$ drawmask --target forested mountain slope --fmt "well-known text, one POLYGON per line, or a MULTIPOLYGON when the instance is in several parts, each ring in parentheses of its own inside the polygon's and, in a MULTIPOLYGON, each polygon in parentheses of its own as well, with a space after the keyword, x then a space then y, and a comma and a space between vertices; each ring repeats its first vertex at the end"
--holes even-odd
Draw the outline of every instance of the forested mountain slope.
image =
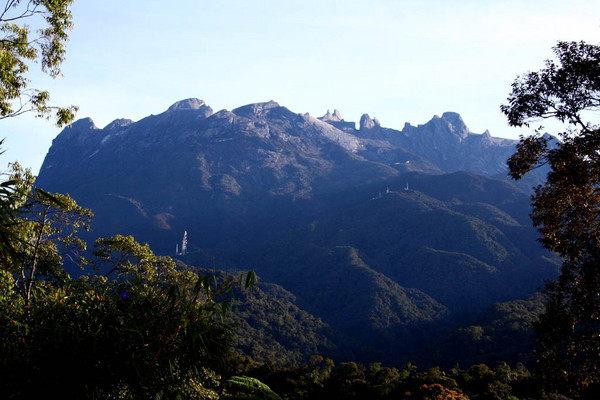
MULTIPOLYGON (((381 127, 378 121, 364 115, 358 126, 341 118, 338 111, 320 118, 294 113, 272 101, 215 112, 201 100, 191 99, 176 103, 164 113, 137 121, 117 120, 100 130, 91 119, 79 120, 56 137, 41 169, 36 185, 50 191, 70 193, 78 203, 95 211, 96 219, 88 239, 121 233, 149 243, 157 253, 174 256, 185 230, 188 238, 186 253, 178 255, 188 264, 232 270, 255 269, 263 281, 281 285, 280 300, 298 309, 292 313, 296 321, 310 321, 310 336, 323 345, 316 348, 365 361, 403 362, 449 330, 454 324, 498 302, 526 297, 556 272, 557 259, 540 247, 528 218, 530 195, 507 181, 490 178, 506 173, 505 159, 514 151, 515 141, 471 133, 457 113, 445 113, 418 127, 407 124, 401 131, 381 127)), ((291 360, 302 359, 289 341, 280 352, 291 360)))

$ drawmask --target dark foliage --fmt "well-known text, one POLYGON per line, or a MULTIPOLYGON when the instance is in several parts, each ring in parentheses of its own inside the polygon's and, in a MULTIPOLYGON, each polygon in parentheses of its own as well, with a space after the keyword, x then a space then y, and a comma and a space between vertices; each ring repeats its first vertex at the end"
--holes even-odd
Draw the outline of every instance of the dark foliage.
POLYGON ((415 360, 420 365, 438 365, 444 368, 449 368, 455 365, 463 366, 484 363, 492 365, 502 360, 512 365, 520 362, 529 367, 532 363, 532 352, 535 347, 535 334, 533 326, 544 309, 543 299, 541 295, 536 295, 526 300, 516 300, 508 302, 495 304, 480 312, 418 354, 415 360))
MULTIPOLYGON (((3 251, 4 264, 0 274, 0 398, 68 397, 73 398, 143 398, 158 396, 195 396, 218 388, 217 371, 225 371, 224 360, 231 346, 232 326, 222 319, 229 303, 225 299, 233 288, 235 281, 225 278, 221 283, 179 268, 170 258, 156 256, 147 245, 141 245, 131 237, 118 236, 97 240, 93 258, 86 260, 76 258, 83 267, 108 270, 107 274, 84 276, 73 280, 62 267, 66 258, 76 256, 75 249, 85 249, 85 245, 77 236, 78 228, 86 227, 91 211, 79 207, 69 196, 57 194, 51 195, 32 189, 33 179, 30 171, 23 171, 15 163, 12 178, 15 183, 10 212, 15 223, 2 226, 10 232, 9 238, 16 255, 10 257, 3 251)), ((248 274, 241 287, 252 285, 254 274, 248 274)))
POLYGON ((246 358, 238 358, 231 361, 236 367, 236 373, 254 377, 265 383, 282 398, 286 400, 331 400, 335 399, 374 400, 465 400, 469 399, 488 400, 551 399, 559 399, 559 397, 549 397, 545 394, 539 381, 521 364, 516 364, 512 369, 508 364, 500 362, 493 369, 484 364, 476 364, 465 370, 458 368, 443 370, 436 367, 421 371, 411 363, 401 369, 386 367, 378 363, 372 363, 368 367, 352 362, 344 362, 336 366, 333 361, 315 355, 309 365, 283 367, 276 364, 263 364, 254 362, 246 358))
POLYGON ((597 389, 600 370, 600 298, 598 294, 598 285, 600 278, 600 125, 585 121, 600 108, 600 47, 582 42, 560 42, 553 48, 557 59, 547 61, 545 68, 518 78, 513 84, 507 105, 501 106, 510 124, 516 126, 527 125, 539 119, 553 118, 565 124, 565 130, 558 133, 560 140, 549 146, 548 138, 538 133, 521 140, 516 152, 509 161, 512 176, 517 179, 540 165, 548 165, 551 169, 544 184, 537 188, 533 197, 532 220, 543 236, 542 242, 547 248, 556 252, 564 258, 559 279, 546 287, 547 309, 537 326, 540 350, 537 354, 540 370, 545 374, 548 384, 558 390, 582 397, 591 388, 597 389))

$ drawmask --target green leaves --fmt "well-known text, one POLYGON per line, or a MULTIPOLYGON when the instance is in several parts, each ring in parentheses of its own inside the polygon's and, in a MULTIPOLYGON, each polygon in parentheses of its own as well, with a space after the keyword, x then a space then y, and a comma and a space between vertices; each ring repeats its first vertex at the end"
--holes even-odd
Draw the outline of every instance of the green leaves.
POLYGON ((64 60, 66 52, 67 32, 73 25, 71 12, 69 8, 73 0, 7 0, 4 10, 0 9, 0 69, 0 119, 17 116, 27 112, 34 112, 37 117, 50 118, 54 117, 58 126, 63 126, 72 122, 78 108, 76 106, 58 107, 49 105, 50 96, 47 91, 30 88, 27 73, 31 62, 40 62, 42 71, 54 78, 61 75, 60 65, 64 60), (30 27, 25 23, 31 21, 46 27, 32 34, 30 27))
POLYGON ((254 399, 275 400, 281 400, 281 397, 274 392, 266 385, 258 380, 259 379, 243 376, 233 376, 225 382, 225 388, 228 394, 225 395, 220 399, 225 400, 231 399, 242 400, 246 399, 250 400, 254 399))
POLYGON ((77 205, 74 200, 67 195, 58 194, 54 195, 33 187, 34 178, 30 170, 25 170, 17 163, 11 163, 10 168, 9 186, 5 186, 5 197, 2 203, 8 223, 2 225, 7 250, 3 255, 7 257, 4 267, 15 275, 15 288, 25 300, 25 306, 29 306, 35 287, 45 280, 65 280, 68 276, 62 268, 63 256, 75 260, 79 257, 78 252, 85 250, 85 244, 77 235, 78 229, 87 229, 92 215, 91 211, 77 205))
MULTIPOLYGON (((79 398, 92 395, 96 398, 109 398, 114 395, 146 398, 160 393, 168 398, 178 395, 188 398, 195 392, 210 393, 218 387, 214 371, 223 371, 231 343, 231 325, 225 321, 223 313, 229 309, 229 293, 240 282, 253 282, 244 276, 219 280, 206 276, 199 276, 190 270, 176 265, 170 258, 156 256, 147 245, 138 244, 131 236, 118 236, 97 240, 94 259, 86 261, 97 266, 107 263, 112 268, 109 274, 85 276, 75 280, 67 276, 60 277, 56 268, 51 275, 37 276, 28 300, 19 288, 20 273, 3 273, 0 277, 0 334, 4 339, 0 347, 0 374, 5 389, 16 398, 38 395, 37 390, 79 398)), ((75 207, 62 195, 55 195, 64 207, 75 207)))
POLYGON ((171 258, 156 256, 146 244, 139 244, 130 236, 118 236, 97 240, 94 259, 84 261, 78 252, 85 250, 86 244, 77 235, 79 230, 88 228, 92 212, 78 205, 69 195, 52 194, 33 187, 34 176, 14 162, 9 179, 0 185, 3 237, 7 249, 0 251, 5 265, 0 271, 0 359, 1 398, 28 398, 57 395, 78 398, 148 397, 160 393, 170 398, 176 395, 188 397, 197 389, 207 393, 218 384, 213 371, 222 370, 231 342, 231 327, 223 318, 229 309, 228 296, 237 281, 253 284, 254 275, 219 282, 212 278, 198 276, 188 268, 177 266, 171 258), (92 275, 73 280, 62 267, 67 260, 110 270, 104 275, 92 275))

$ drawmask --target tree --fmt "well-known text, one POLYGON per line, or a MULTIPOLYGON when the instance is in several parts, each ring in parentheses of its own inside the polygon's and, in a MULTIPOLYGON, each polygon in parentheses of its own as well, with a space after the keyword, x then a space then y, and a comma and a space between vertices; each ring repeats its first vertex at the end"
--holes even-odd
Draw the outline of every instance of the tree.
MULTIPOLYGON (((14 163, 12 178, 16 182, 11 205, 18 208, 10 237, 17 256, 9 259, 0 272, 0 398, 66 397, 71 398, 148 398, 152 396, 215 398, 231 343, 232 327, 223 317, 228 308, 228 296, 238 282, 230 278, 220 281, 194 273, 191 269, 176 265, 170 258, 156 256, 147 245, 138 244, 132 237, 119 236, 97 239, 93 256, 85 261, 75 251, 86 247, 76 234, 79 228, 85 227, 92 214, 65 195, 51 195, 33 188, 33 175, 14 163), (73 280, 61 265, 67 258, 103 274, 86 275, 73 280)), ((247 287, 253 284, 254 275, 250 272, 239 285, 247 287)))
MULTIPOLYGON (((69 8, 73 0, 7 0, 0 13, 0 120, 20 115, 27 112, 35 112, 38 117, 50 118, 54 116, 57 126, 63 126, 74 121, 77 106, 59 107, 49 105, 50 96, 48 92, 29 87, 30 80, 26 77, 31 62, 41 63, 42 71, 54 78, 61 75, 60 66, 65 58, 65 45, 68 39, 67 31, 73 27, 72 18, 69 8), (27 21, 43 27, 32 34, 27 21)), ((16 251, 11 244, 15 241, 11 238, 17 210, 13 205, 18 200, 15 196, 15 180, 3 180, 0 184, 0 255, 5 266, 9 259, 16 261, 16 251)), ((0 147, 4 141, 0 138, 0 147)))
POLYGON ((541 241, 545 247, 559 254, 563 259, 559 278, 545 286, 546 309, 536 327, 539 349, 537 356, 539 369, 554 388, 565 390, 576 397, 598 382, 600 367, 600 235, 600 126, 588 120, 600 109, 600 47, 582 42, 559 42, 553 49, 557 59, 547 61, 543 69, 525 74, 514 81, 507 103, 501 107, 511 126, 528 126, 535 121, 551 118, 563 122, 565 129, 557 134, 559 141, 542 134, 543 127, 538 128, 535 133, 527 137, 522 136, 516 152, 508 161, 511 176, 517 180, 534 168, 544 165, 551 167, 546 182, 536 188, 532 200, 533 210, 531 216, 542 235, 541 241))
POLYGON ((99 275, 36 286, 29 306, 25 309, 23 297, 15 290, 10 278, 4 275, 0 287, 0 330, 3 340, 0 344, 0 398, 66 397, 71 398, 151 398, 161 395, 166 398, 216 396, 231 341, 231 326, 220 318, 221 308, 213 296, 227 290, 227 285, 215 285, 210 279, 177 269, 171 260, 155 256, 145 245, 140 245, 130 237, 118 236, 98 242, 98 250, 120 264, 113 279, 99 275))
MULTIPOLYGON (((156 256, 147 245, 140 245, 131 237, 117 236, 97 241, 93 259, 84 261, 76 250, 85 250, 85 243, 77 237, 77 231, 88 227, 92 212, 79 206, 67 195, 47 193, 33 187, 34 175, 14 163, 10 178, 0 184, 0 338, 0 398, 64 397, 69 398, 216 398, 219 381, 215 371, 221 371, 231 342, 231 326, 222 318, 228 307, 227 297, 236 282, 230 279, 221 282, 178 268, 171 259, 156 256), (67 259, 84 267, 91 265, 99 271, 108 264, 108 273, 72 279, 62 266, 67 259)), ((33 111, 38 117, 54 117, 58 126, 70 123, 77 108, 73 106, 65 108, 49 106, 49 92, 30 88, 27 74, 30 62, 39 62, 43 72, 53 77, 61 76, 60 66, 65 56, 66 33, 72 26, 70 7, 73 0, 8 0, 0 15, 0 120, 33 111), (25 21, 44 27, 33 35, 25 21)), ((248 273, 244 282, 246 287, 253 284, 254 274, 248 273)))
POLYGON ((253 400, 257 399, 272 400, 281 400, 281 397, 274 392, 266 385, 257 379, 255 378, 243 376, 233 376, 225 382, 225 390, 228 392, 219 399, 222 400, 253 400))
POLYGON ((67 257, 72 261, 77 262, 78 252, 86 250, 86 245, 77 235, 79 229, 87 230, 92 217, 92 212, 88 209, 78 206, 70 196, 57 193, 53 195, 33 186, 35 178, 30 169, 24 169, 16 162, 10 164, 11 174, 9 181, 14 182, 14 191, 12 195, 12 208, 19 211, 13 222, 13 242, 12 247, 16 253, 16 259, 7 262, 5 266, 7 270, 14 273, 17 278, 15 283, 18 291, 25 301, 25 307, 29 306, 34 286, 48 279, 68 279, 62 268, 63 258, 67 257))
MULTIPOLYGON (((15 185, 19 182, 9 179, 3 179, 2 174, 0 174, 2 181, 0 184, 0 261, 5 268, 10 261, 16 261, 16 252, 12 245, 14 237, 13 236, 14 231, 13 227, 16 222, 16 204, 18 201, 16 194, 16 189, 15 185)), ((0 139, 0 147, 4 141, 0 139)))
POLYGON ((48 91, 30 88, 27 73, 31 62, 39 62, 43 72, 54 78, 61 75, 60 66, 65 57, 65 46, 68 39, 67 31, 73 26, 71 13, 69 9, 73 0, 7 0, 4 8, 0 8, 0 87, 0 119, 17 116, 27 112, 33 112, 39 117, 49 118, 54 117, 58 126, 69 124, 74 118, 78 107, 72 106, 62 108, 49 105, 50 95, 48 91), (27 21, 43 27, 33 34, 27 21))

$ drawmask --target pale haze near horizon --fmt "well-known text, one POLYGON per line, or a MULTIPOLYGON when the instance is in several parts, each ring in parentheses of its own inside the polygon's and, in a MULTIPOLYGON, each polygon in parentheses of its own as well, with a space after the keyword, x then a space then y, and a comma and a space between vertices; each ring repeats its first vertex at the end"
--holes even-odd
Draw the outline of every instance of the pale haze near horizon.
MULTIPOLYGON (((406 121, 417 126, 446 111, 459 112, 472 132, 479 133, 489 130, 492 136, 515 138, 528 131, 508 127, 498 107, 504 103, 516 76, 543 67, 545 59, 552 58, 551 48, 560 40, 600 44, 600 1, 390 1, 380 0, 360 1, 220 1, 204 2, 176 0, 167 4, 163 1, 76 0, 72 9, 75 26, 71 33, 61 79, 53 80, 43 76, 35 65, 31 69, 31 87, 50 90, 53 105, 75 105, 80 107, 77 118, 91 117, 100 129, 116 118, 138 119, 163 112, 174 102, 192 97, 202 99, 215 110, 235 108, 246 104, 274 100, 294 112, 322 116, 328 110, 338 109, 345 120, 358 122, 363 112, 379 119, 382 126, 401 130, 406 121)), ((37 173, 54 137, 61 131, 50 122, 25 115, 0 121, 0 137, 5 138, 1 166, 15 160, 37 173)))

